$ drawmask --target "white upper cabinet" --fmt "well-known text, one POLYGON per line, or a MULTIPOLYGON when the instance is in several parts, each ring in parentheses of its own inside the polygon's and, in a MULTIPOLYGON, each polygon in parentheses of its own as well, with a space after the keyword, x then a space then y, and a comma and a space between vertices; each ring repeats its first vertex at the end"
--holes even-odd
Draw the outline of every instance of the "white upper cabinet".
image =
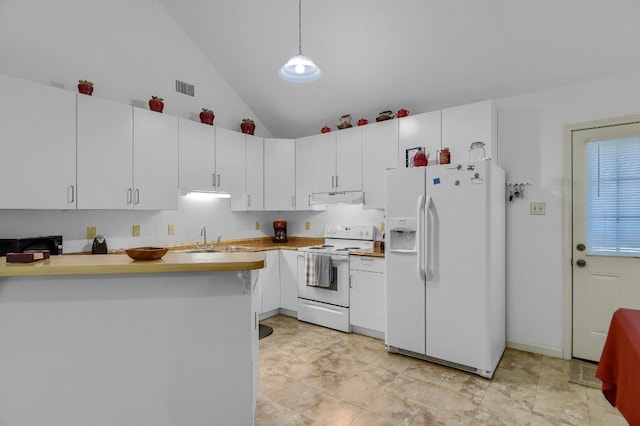
POLYGON ((295 140, 289 139, 278 139, 266 138, 264 141, 264 210, 295 210, 295 140))
POLYGON ((497 118, 496 109, 493 101, 489 100, 442 110, 442 147, 450 148, 451 163, 468 162, 471 143, 479 141, 485 143, 485 157, 491 157, 498 165, 497 138, 497 118))
POLYGON ((398 155, 398 167, 407 167, 407 150, 419 147, 425 147, 425 153, 429 153, 429 165, 436 164, 436 160, 438 152, 441 148, 441 139, 442 135, 441 122, 442 116, 440 110, 409 116, 398 119, 399 132, 398 155))
POLYGON ((335 185, 336 169, 336 136, 335 132, 330 132, 326 133, 322 133, 310 136, 304 139, 310 141, 312 152, 311 156, 312 160, 308 165, 308 170, 312 171, 312 192, 332 192, 336 191, 335 185))
POLYGON ((77 151, 78 209, 132 209, 133 187, 132 178, 133 164, 133 108, 129 105, 79 94, 77 101, 77 151))
POLYGON ((183 118, 179 118, 179 187, 184 190, 207 191, 211 191, 215 190, 215 130, 213 126, 190 120, 183 118))
POLYGON ((245 134, 217 127, 215 129, 216 187, 216 191, 226 192, 230 193, 232 197, 232 205, 238 202, 238 207, 242 205, 244 201, 246 190, 246 143, 245 134))
POLYGON ((362 191, 362 127, 353 127, 352 128, 311 136, 312 141, 312 156, 313 160, 312 187, 314 193, 353 191, 362 191))
POLYGON ((31 209, 76 209, 76 203, 76 112, 76 93, 4 76, 0 76, 0 140, 2 144, 2 153, 0 157, 0 167, 4 181, 0 188, 0 208, 31 209))
POLYGON ((313 191, 313 176, 311 170, 314 164, 313 151, 314 136, 297 139, 295 142, 295 170, 296 210, 310 210, 314 208, 310 203, 311 195, 313 191))
POLYGON ((362 176, 363 146, 363 128, 360 126, 347 129, 339 130, 336 134, 336 190, 341 191, 361 191, 363 183, 362 176))
POLYGON ((369 208, 384 209, 385 195, 385 169, 393 169, 398 168, 398 123, 406 118, 398 120, 389 120, 367 125, 362 127, 363 130, 362 169, 364 197, 364 208, 369 208))
POLYGON ((134 162, 133 173, 133 208, 143 210, 176 210, 178 206, 178 118, 149 110, 133 107, 133 158, 134 162))
POLYGON ((256 211, 264 210, 264 138, 246 134, 246 201, 244 210, 256 211))

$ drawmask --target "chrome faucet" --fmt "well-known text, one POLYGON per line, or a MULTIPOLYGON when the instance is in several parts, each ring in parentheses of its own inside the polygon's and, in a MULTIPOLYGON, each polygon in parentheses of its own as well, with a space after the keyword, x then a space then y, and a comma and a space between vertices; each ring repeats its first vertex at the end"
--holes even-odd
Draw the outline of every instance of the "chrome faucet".
POLYGON ((217 247, 219 248, 221 245, 221 236, 218 236, 217 239, 217 247))
POLYGON ((207 241, 206 232, 206 228, 203 224, 203 226, 201 226, 200 235, 203 236, 203 244, 206 249, 207 241))

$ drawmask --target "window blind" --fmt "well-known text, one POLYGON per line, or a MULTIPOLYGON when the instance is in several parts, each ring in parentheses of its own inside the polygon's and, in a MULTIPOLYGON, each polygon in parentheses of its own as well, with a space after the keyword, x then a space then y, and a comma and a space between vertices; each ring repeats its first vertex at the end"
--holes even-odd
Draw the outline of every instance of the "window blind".
POLYGON ((586 142, 587 166, 587 253, 598 255, 629 256, 640 256, 640 138, 627 138, 614 140, 586 142))

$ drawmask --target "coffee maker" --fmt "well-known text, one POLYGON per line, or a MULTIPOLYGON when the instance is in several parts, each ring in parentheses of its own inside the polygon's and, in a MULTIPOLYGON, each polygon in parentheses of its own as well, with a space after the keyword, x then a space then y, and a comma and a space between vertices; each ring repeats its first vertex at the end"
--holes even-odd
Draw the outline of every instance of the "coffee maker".
POLYGON ((272 239, 273 242, 278 243, 283 243, 288 241, 287 236, 286 225, 286 221, 282 220, 277 220, 273 222, 274 232, 274 236, 272 239))

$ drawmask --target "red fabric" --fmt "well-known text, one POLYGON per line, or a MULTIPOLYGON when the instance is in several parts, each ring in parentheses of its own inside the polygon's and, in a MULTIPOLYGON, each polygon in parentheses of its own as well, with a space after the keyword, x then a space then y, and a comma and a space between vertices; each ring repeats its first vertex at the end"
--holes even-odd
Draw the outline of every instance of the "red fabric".
POLYGON ((603 382, 602 391, 607 400, 618 409, 631 426, 640 426, 640 310, 622 308, 617 310, 613 315, 607 337, 595 376, 603 382))

